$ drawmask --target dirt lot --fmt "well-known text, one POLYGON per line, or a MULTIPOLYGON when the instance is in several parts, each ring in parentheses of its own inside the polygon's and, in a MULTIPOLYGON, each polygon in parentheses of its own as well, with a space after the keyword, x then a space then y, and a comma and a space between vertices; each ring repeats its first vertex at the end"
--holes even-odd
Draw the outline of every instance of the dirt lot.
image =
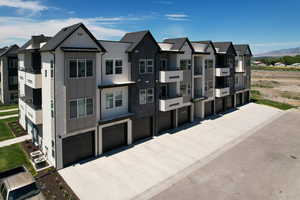
POLYGON ((262 71, 252 70, 252 89, 260 91, 264 98, 272 100, 290 104, 296 106, 300 106, 300 72, 294 72, 272 71, 262 71))

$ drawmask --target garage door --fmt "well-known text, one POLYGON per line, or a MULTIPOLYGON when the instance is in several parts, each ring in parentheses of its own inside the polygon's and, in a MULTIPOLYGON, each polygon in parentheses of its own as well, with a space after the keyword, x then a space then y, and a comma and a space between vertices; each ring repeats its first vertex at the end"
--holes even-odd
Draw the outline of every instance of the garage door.
POLYGON ((178 109, 178 126, 181 126, 182 125, 190 122, 190 107, 188 106, 189 107, 185 107, 178 109))
POLYGON ((214 108, 213 101, 207 101, 209 102, 205 102, 205 112, 204 110, 205 114, 205 118, 206 117, 210 116, 214 114, 214 110, 213 112, 214 108))
POLYGON ((244 104, 249 103, 249 91, 248 91, 244 93, 244 104))
POLYGON ((123 124, 118 124, 113 126, 107 127, 102 129, 102 135, 103 151, 104 153, 120 147, 127 145, 127 123, 121 123, 123 124))
POLYGON ((173 116, 172 111, 167 111, 169 112, 159 112, 159 118, 158 122, 159 126, 159 132, 165 131, 173 128, 173 116))
POLYGON ((242 95, 243 94, 240 93, 236 94, 236 104, 237 106, 241 106, 242 104, 242 95))
POLYGON ((222 98, 217 98, 216 101, 216 106, 215 104, 216 109, 216 113, 220 113, 224 111, 224 99, 222 98))
POLYGON ((147 138, 152 137, 153 130, 152 121, 152 117, 145 117, 147 118, 135 119, 132 122, 132 127, 133 141, 135 142, 139 140, 147 138))
POLYGON ((227 96, 226 99, 226 109, 232 109, 234 106, 234 96, 227 96))
POLYGON ((77 162, 81 161, 85 159, 93 157, 95 154, 95 133, 96 132, 93 131, 85 133, 63 139, 62 143, 63 155, 63 166, 65 167, 77 162))

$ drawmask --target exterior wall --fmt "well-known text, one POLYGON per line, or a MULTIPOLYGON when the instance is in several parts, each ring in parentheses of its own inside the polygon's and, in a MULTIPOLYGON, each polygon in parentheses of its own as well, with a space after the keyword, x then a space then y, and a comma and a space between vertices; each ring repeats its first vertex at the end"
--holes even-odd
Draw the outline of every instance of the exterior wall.
POLYGON ((131 81, 131 69, 130 64, 128 60, 128 55, 129 54, 125 53, 127 49, 131 44, 129 43, 111 42, 107 41, 101 41, 102 46, 108 51, 103 55, 102 64, 101 77, 102 81, 98 84, 111 84, 121 82, 126 82, 131 81), (116 74, 106 75, 106 68, 105 66, 106 60, 115 60, 117 59, 122 60, 123 63, 122 74, 116 74))
POLYGON ((119 87, 117 88, 113 88, 103 89, 101 92, 101 119, 104 119, 116 117, 119 115, 125 114, 128 113, 128 87, 119 87), (110 93, 114 93, 118 91, 122 91, 123 96, 122 102, 122 106, 118 107, 115 107, 111 109, 106 109, 106 94, 110 93))

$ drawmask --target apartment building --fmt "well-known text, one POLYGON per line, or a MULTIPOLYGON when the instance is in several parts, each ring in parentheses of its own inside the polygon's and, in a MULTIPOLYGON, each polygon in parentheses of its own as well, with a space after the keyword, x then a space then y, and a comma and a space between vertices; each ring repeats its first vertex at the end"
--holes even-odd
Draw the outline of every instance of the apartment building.
POLYGON ((251 75, 251 61, 252 53, 250 48, 249 45, 245 44, 241 44, 237 45, 234 45, 237 54, 236 58, 235 71, 235 107, 238 106, 242 105, 250 101, 250 95, 251 75))
POLYGON ((19 48, 16 44, 11 46, 0 49, 0 102, 3 104, 14 104, 18 102, 18 61, 17 52, 19 48))
MULTIPOLYGON (((157 43, 149 31, 144 31, 128 33, 119 41, 97 40, 83 24, 79 23, 62 29, 54 37, 35 36, 23 46, 19 52, 20 114, 20 124, 32 135, 33 141, 43 152, 49 163, 59 169, 92 157, 98 156, 116 149, 142 141, 193 121, 200 120, 213 114, 222 112, 236 105, 235 101, 241 90, 237 91, 234 84, 236 56, 250 57, 251 53, 236 51, 232 44, 214 43, 210 41, 200 41, 192 42, 187 38, 173 38, 157 43)), ((247 65, 245 65, 245 76, 249 79, 247 72, 247 65)), ((245 99, 246 94, 242 93, 245 99)))
POLYGON ((221 113, 225 111, 234 107, 235 87, 234 81, 235 75, 235 59, 237 54, 233 45, 232 42, 213 42, 216 50, 216 66, 215 73, 216 77, 215 82, 215 113, 221 113))
MULTIPOLYGON (((23 127, 32 137, 33 143, 37 146, 42 147, 43 139, 42 141, 43 135, 42 120, 43 114, 42 107, 42 89, 41 58, 40 49, 50 38, 43 35, 38 36, 34 36, 27 42, 18 50, 18 61, 19 69, 18 73, 19 91, 19 122, 23 127)), ((44 90, 48 88, 43 88, 44 90)))
POLYGON ((192 70, 193 68, 192 57, 194 50, 192 45, 188 38, 175 38, 173 39, 167 39, 160 43, 159 44, 161 51, 160 55, 159 72, 159 93, 158 100, 159 104, 158 121, 158 133, 167 130, 177 127, 189 122, 193 122, 194 114, 192 99, 192 70))

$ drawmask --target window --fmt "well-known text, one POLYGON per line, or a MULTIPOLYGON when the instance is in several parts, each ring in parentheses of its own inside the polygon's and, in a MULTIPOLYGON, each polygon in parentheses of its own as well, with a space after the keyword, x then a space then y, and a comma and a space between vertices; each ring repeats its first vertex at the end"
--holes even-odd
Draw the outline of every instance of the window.
POLYGON ((85 77, 86 73, 85 75, 85 61, 83 60, 78 60, 78 77, 85 77))
POLYGON ((139 62, 139 66, 140 74, 142 74, 146 73, 146 65, 145 60, 140 60, 139 62))
POLYGON ((115 106, 117 107, 121 107, 122 105, 122 100, 123 96, 122 91, 118 91, 117 93, 116 91, 115 100, 115 106))
POLYGON ((93 99, 91 98, 80 98, 82 99, 78 99, 70 101, 70 119, 80 118, 88 116, 93 114, 93 99))
POLYGON ((74 101, 70 101, 70 119, 78 118, 77 117, 77 100, 72 100, 74 101))
POLYGON ((122 60, 116 60, 115 63, 115 74, 122 74, 123 63, 122 60))
POLYGON ((180 69, 183 70, 191 69, 191 60, 189 59, 182 59, 184 60, 180 60, 180 69))
POLYGON ((106 75, 110 75, 113 74, 113 60, 106 60, 106 75))
POLYGON ((149 73, 153 73, 154 63, 153 59, 143 59, 139 61, 139 68, 140 74, 149 73))
POLYGON ((93 113, 93 99, 92 98, 88 98, 87 100, 86 98, 86 114, 88 115, 92 115, 93 113))
POLYGON ((147 103, 146 100, 146 89, 140 89, 139 94, 139 100, 140 104, 146 104, 147 103))
POLYGON ((153 73, 153 60, 147 60, 147 72, 149 73, 153 73))
POLYGON ((153 103, 154 99, 154 89, 152 88, 148 88, 147 91, 147 103, 153 103))
MULTIPOLYGON (((74 78, 77 77, 77 61, 75 60, 70 60, 69 65, 69 70, 70 68, 69 74, 70 72, 69 76, 70 78, 74 78)), ((45 76, 47 76, 46 74, 45 76)))
POLYGON ((69 63, 69 77, 72 78, 77 78, 77 77, 81 78, 85 77, 89 77, 93 76, 93 60, 82 59, 78 59, 76 60, 70 60, 69 63))
POLYGON ((161 69, 162 70, 166 70, 167 69, 167 65, 168 65, 167 59, 161 59, 161 67, 160 65, 161 69))
POLYGON ((213 68, 213 60, 209 59, 210 60, 205 60, 205 66, 206 70, 208 68, 213 68))
POLYGON ((111 92, 110 94, 106 94, 106 109, 110 109, 113 108, 113 95, 111 92))
POLYGON ((187 85, 181 82, 180 85, 180 94, 184 96, 187 94, 187 85))
POLYGON ((52 59, 50 62, 51 74, 51 78, 55 77, 54 76, 54 63, 52 59))
POLYGON ((47 70, 45 70, 45 77, 47 77, 47 70))
POLYGON ((86 63, 86 76, 89 77, 93 76, 93 61, 91 60, 87 60, 86 63))
POLYGON ((54 100, 51 100, 51 117, 54 118, 54 100))

